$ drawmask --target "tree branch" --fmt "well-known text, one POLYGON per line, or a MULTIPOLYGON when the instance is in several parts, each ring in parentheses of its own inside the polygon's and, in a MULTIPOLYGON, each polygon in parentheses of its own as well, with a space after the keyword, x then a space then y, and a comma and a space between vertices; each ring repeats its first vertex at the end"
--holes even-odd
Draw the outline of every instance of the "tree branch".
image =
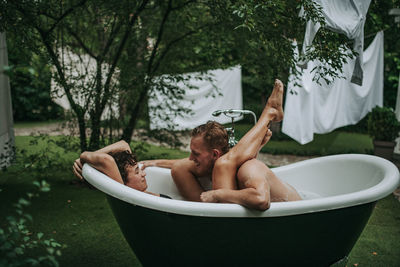
POLYGON ((161 22, 158 33, 155 45, 154 45, 149 61, 147 70, 147 74, 151 74, 152 73, 151 68, 152 70, 152 65, 156 55, 158 47, 161 41, 162 36, 164 31, 164 27, 166 22, 169 15, 172 10, 172 0, 169 0, 167 9, 161 22))
POLYGON ((177 38, 168 43, 158 59, 152 71, 154 72, 152 73, 156 72, 160 65, 162 61, 162 60, 173 46, 176 42, 177 43, 191 35, 196 33, 203 29, 216 24, 206 24, 194 30, 189 31, 177 38))
POLYGON ((78 43, 83 49, 86 53, 90 55, 92 58, 97 59, 97 56, 86 46, 82 40, 77 34, 76 32, 72 31, 72 29, 70 27, 66 26, 68 33, 72 35, 78 43))
POLYGON ((176 7, 171 8, 172 11, 174 11, 182 8, 192 3, 194 3, 197 1, 195 0, 190 0, 176 7))
MULTIPOLYGON (((123 21, 119 21, 119 22, 115 28, 114 29, 114 24, 113 26, 110 35, 102 53, 103 54, 98 56, 104 57, 108 52, 111 46, 111 45, 115 39, 116 35, 119 31, 123 23, 121 22, 123 21)), ((116 16, 114 16, 114 21, 116 20, 116 16)), ((115 25, 115 22, 114 23, 115 25)))
POLYGON ((112 77, 115 71, 115 69, 122 53, 123 49, 125 46, 128 39, 133 26, 137 19, 140 13, 142 12, 149 1, 150 0, 144 0, 137 10, 133 16, 132 16, 127 29, 121 41, 116 54, 109 70, 107 79, 104 86, 105 97, 102 102, 102 107, 104 108, 108 98, 108 94, 110 93, 109 89, 112 77))
POLYGON ((88 1, 86 0, 82 0, 82 1, 66 10, 60 17, 56 19, 55 23, 51 26, 49 30, 48 30, 44 33, 46 37, 50 32, 52 32, 57 25, 67 16, 75 10, 75 8, 79 7, 83 5, 88 1))

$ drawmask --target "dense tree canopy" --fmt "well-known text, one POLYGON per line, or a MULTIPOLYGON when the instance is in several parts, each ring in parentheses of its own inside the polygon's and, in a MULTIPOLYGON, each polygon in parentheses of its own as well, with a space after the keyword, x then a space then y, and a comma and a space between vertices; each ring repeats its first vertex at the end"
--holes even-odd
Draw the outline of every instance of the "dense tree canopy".
MULTIPOLYGON (((98 148, 105 129, 101 127, 101 117, 106 107, 113 103, 119 103, 119 114, 110 114, 111 118, 117 119, 123 130, 118 137, 129 141, 138 118, 146 108, 146 99, 153 90, 158 90, 174 99, 179 99, 183 91, 156 77, 167 74, 169 79, 178 81, 183 79, 182 73, 220 68, 239 64, 243 66, 245 95, 257 100, 267 94, 276 76, 286 81, 290 67, 294 66, 292 43, 295 38, 301 44, 304 33, 304 21, 310 19, 324 23, 319 7, 310 0, 264 1, 246 0, 198 1, 194 0, 164 1, 132 1, 126 0, 115 2, 104 0, 30 1, 12 1, 0 0, 0 30, 5 30, 14 38, 13 43, 26 48, 52 66, 54 79, 65 92, 78 123, 82 150, 98 148), (79 59, 73 63, 66 59, 70 55, 76 55, 79 59), (305 18, 298 16, 301 6, 305 8, 305 18), (87 127, 91 129, 89 143, 87 143, 87 127), (86 66, 90 60, 92 67, 86 66)), ((323 78, 329 75, 335 77, 340 76, 341 64, 347 60, 338 48, 344 45, 351 48, 351 42, 342 36, 324 29, 319 32, 312 53, 305 55, 310 59, 316 58, 333 63, 331 71, 318 76, 323 78)), ((374 1, 371 5, 374 28, 387 28, 390 23, 386 18, 381 21, 383 9, 389 8, 391 1, 387 0, 385 5, 374 1)), ((178 106, 174 106, 176 112, 186 111, 178 106)))

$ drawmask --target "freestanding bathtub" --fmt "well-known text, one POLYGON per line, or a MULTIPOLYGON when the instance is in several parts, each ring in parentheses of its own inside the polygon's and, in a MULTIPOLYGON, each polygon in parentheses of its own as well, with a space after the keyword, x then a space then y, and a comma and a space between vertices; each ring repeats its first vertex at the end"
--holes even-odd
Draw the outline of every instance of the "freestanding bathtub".
POLYGON ((262 212, 248 209, 236 204, 197 203, 182 200, 170 176, 170 169, 146 168, 149 191, 166 194, 174 198, 173 200, 153 196, 127 187, 114 181, 86 164, 83 169, 83 175, 94 186, 107 194, 112 210, 127 241, 144 266, 312 266, 326 266, 345 263, 347 256, 356 242, 367 222, 377 201, 394 191, 399 184, 399 172, 395 165, 384 159, 370 155, 346 154, 312 159, 273 169, 276 175, 310 198, 301 201, 272 203, 269 210, 262 212))

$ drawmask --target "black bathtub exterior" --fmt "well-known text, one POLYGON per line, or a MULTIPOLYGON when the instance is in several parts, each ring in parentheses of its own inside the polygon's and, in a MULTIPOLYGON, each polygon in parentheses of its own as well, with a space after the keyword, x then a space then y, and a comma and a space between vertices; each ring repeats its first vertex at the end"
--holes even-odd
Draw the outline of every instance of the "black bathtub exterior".
POLYGON ((377 201, 355 206, 303 214, 277 217, 243 218, 189 216, 154 210, 131 204, 112 197, 107 196, 116 219, 126 239, 143 266, 281 266, 328 266, 346 257, 350 252, 368 221, 377 201))

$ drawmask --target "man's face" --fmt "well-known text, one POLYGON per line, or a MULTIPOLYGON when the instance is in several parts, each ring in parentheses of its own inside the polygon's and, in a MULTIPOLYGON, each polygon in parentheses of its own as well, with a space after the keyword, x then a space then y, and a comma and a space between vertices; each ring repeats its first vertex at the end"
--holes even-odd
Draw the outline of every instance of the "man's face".
POLYGON ((208 173, 212 171, 214 164, 216 159, 214 155, 213 150, 208 148, 204 142, 203 137, 201 134, 200 136, 196 136, 191 139, 190 148, 191 149, 191 153, 189 159, 193 161, 194 161, 195 164, 197 169, 202 173, 204 172, 208 173))
POLYGON ((140 191, 145 191, 147 188, 147 183, 145 178, 146 174, 145 171, 140 168, 138 164, 137 164, 133 166, 127 166, 126 169, 127 180, 126 185, 132 188, 136 189, 140 191))

